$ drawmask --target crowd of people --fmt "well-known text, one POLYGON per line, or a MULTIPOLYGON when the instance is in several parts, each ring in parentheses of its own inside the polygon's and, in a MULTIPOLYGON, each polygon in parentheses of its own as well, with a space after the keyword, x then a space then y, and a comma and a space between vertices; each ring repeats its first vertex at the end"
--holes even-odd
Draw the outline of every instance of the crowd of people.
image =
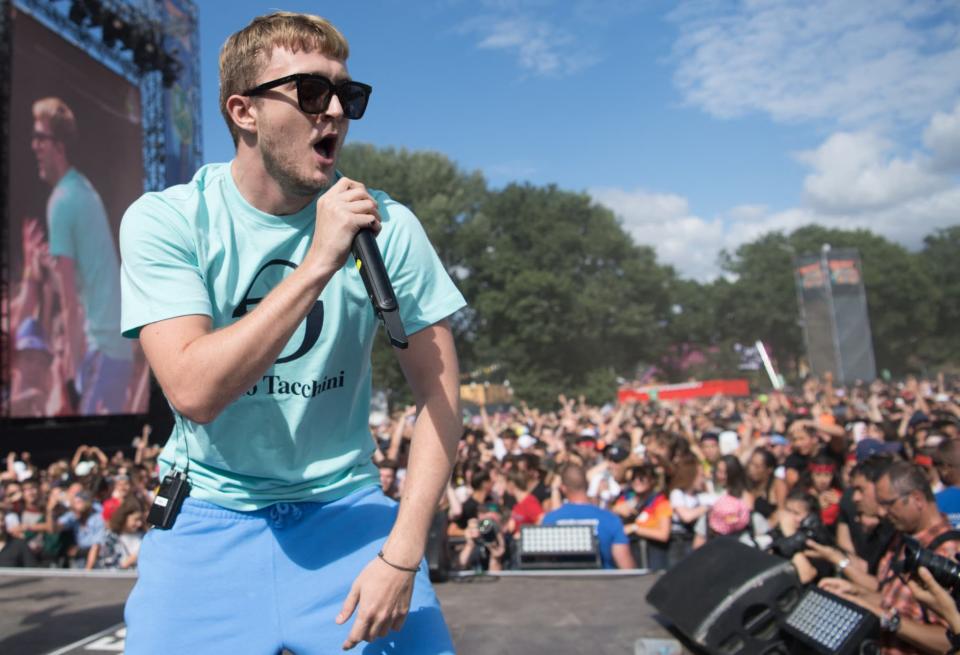
MULTIPOLYGON (((960 480, 960 387, 943 379, 838 386, 828 377, 808 380, 800 389, 749 396, 591 406, 581 399, 559 397, 556 411, 542 411, 522 405, 489 414, 483 409, 466 421, 454 472, 440 510, 447 516, 452 568, 492 571, 517 566, 517 541, 525 525, 588 523, 595 527, 604 567, 663 569, 679 565, 694 550, 719 537, 733 538, 791 561, 802 583, 818 585, 874 612, 883 626, 883 653, 948 652, 960 621, 949 587, 960 588, 955 558, 960 544, 960 480), (942 557, 954 577, 916 565, 918 552, 942 557)), ((401 494, 412 407, 406 412, 373 428, 384 489, 396 498, 401 494)))
MULTIPOLYGON (((820 586, 875 611, 883 624, 890 652, 943 652, 960 622, 945 580, 936 581, 924 566, 904 573, 904 552, 911 548, 953 559, 960 547, 960 494, 960 411, 958 387, 942 379, 836 386, 827 378, 809 380, 797 391, 679 401, 653 401, 595 406, 561 395, 553 412, 519 406, 467 415, 454 471, 439 510, 446 523, 450 569, 495 571, 518 566, 517 545, 524 526, 586 524, 594 526, 603 567, 665 569, 679 565, 694 550, 723 535, 791 560, 802 582, 820 586)), ((131 454, 120 451, 109 457, 95 446, 79 446, 72 460, 36 467, 28 453, 8 455, 2 477, 0 565, 134 569, 146 515, 156 485, 158 446, 151 443, 147 426, 131 454)), ((402 492, 415 408, 409 407, 371 426, 384 492, 397 499, 402 492)))
POLYGON ((146 425, 137 439, 131 456, 120 449, 109 458, 98 446, 80 445, 70 460, 57 460, 44 467, 36 466, 29 452, 7 454, 5 470, 0 474, 0 515, 0 566, 73 568, 86 569, 135 569, 140 545, 147 527, 146 514, 157 485, 157 459, 161 447, 149 443, 150 428, 146 425))

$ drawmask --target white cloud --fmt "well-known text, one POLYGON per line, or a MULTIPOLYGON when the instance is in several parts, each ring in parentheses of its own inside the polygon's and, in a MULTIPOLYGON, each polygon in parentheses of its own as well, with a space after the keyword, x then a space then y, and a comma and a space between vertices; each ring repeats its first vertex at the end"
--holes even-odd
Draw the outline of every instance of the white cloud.
POLYGON ((533 75, 549 77, 560 77, 576 73, 594 65, 601 60, 597 44, 596 30, 602 30, 607 22, 624 11, 614 6, 609 11, 599 12, 594 3, 585 1, 558 4, 545 0, 483 0, 481 4, 486 12, 460 25, 459 32, 477 35, 476 47, 480 49, 501 51, 514 57, 522 70, 533 75), (559 25, 572 24, 579 28, 590 27, 572 32, 559 25), (592 16, 591 25, 585 26, 585 16, 592 16), (570 20, 563 20, 562 13, 569 14, 570 20))
POLYGON ((482 49, 497 49, 514 51, 522 68, 543 75, 560 73, 566 64, 560 53, 561 47, 569 44, 571 40, 568 35, 557 33, 547 24, 539 24, 520 18, 497 20, 491 24, 485 36, 477 45, 482 49))
POLYGON ((951 107, 960 87, 960 5, 919 0, 826 0, 822 2, 796 2, 792 0, 755 0, 733 4, 719 0, 707 1, 682 5, 670 15, 680 32, 673 54, 679 65, 674 80, 687 101, 714 116, 728 118, 755 112, 767 113, 776 121, 836 121, 843 126, 914 124, 928 119, 931 108, 951 107))
POLYGON ((870 132, 853 133, 841 132, 831 136, 817 149, 798 154, 798 158, 814 170, 804 181, 805 197, 809 205, 826 214, 858 212, 881 209, 897 205, 951 187, 951 179, 931 171, 924 156, 918 155, 905 159, 891 155, 892 143, 870 132))
POLYGON ((940 228, 960 224, 960 184, 939 170, 957 152, 960 107, 951 114, 935 114, 924 131, 924 142, 932 153, 916 152, 908 156, 895 156, 891 142, 871 132, 831 134, 817 149, 798 154, 798 160, 810 167, 804 182, 804 206, 775 211, 760 205, 742 204, 711 218, 698 217, 690 208, 690 202, 682 196, 645 190, 591 189, 592 198, 614 211, 637 243, 654 246, 661 262, 673 265, 683 276, 703 280, 719 276, 718 256, 722 248, 730 251, 771 231, 789 232, 811 223, 839 229, 866 229, 913 249, 921 248, 923 237, 940 228))
POLYGON ((959 101, 951 114, 939 112, 934 115, 923 135, 924 144, 932 152, 932 165, 936 170, 947 171, 955 171, 960 170, 960 103, 959 101))
POLYGON ((544 19, 521 15, 488 17, 475 20, 465 27, 466 31, 480 34, 480 39, 476 46, 481 49, 505 51, 515 56, 520 67, 527 72, 542 76, 560 76, 575 73, 596 63, 599 58, 584 50, 582 44, 578 45, 574 36, 544 19))
POLYGON ((598 202, 613 210, 620 220, 623 227, 633 238, 636 243, 654 247, 660 262, 674 266, 683 275, 699 279, 708 279, 717 274, 718 245, 724 239, 724 227, 720 219, 706 220, 692 214, 686 199, 678 195, 657 193, 641 189, 630 191, 613 188, 596 188, 590 190, 591 196, 598 202))

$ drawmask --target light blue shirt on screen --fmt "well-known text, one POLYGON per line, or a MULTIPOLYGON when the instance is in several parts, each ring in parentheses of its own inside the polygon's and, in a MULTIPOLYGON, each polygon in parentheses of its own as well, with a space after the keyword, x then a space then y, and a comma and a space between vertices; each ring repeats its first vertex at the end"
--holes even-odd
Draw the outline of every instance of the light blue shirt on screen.
MULTIPOLYGON (((378 324, 352 256, 329 281, 306 319, 299 325, 278 359, 255 384, 208 425, 197 424, 174 412, 175 428, 160 457, 163 476, 175 465, 182 471, 188 455, 191 496, 239 511, 257 510, 276 502, 330 501, 379 483, 379 472, 370 459, 375 447, 368 428, 371 388, 371 350, 378 324)), ((214 330, 232 324, 248 312, 303 260, 314 234, 316 199, 295 215, 275 216, 258 211, 239 194, 227 163, 203 166, 189 183, 142 196, 126 211, 120 230, 123 335, 134 339, 144 325, 174 317, 197 314, 211 316, 214 330)), ((378 203, 383 228, 377 240, 398 299, 401 317, 408 336, 445 318, 466 304, 438 257, 415 215, 381 191, 370 191, 378 203)))
POLYGON ((74 168, 70 168, 54 187, 47 204, 47 215, 50 255, 70 258, 74 263, 77 291, 86 319, 85 328, 88 350, 98 350, 115 359, 132 360, 131 346, 119 335, 120 309, 119 263, 109 222, 101 198, 88 179, 74 168))

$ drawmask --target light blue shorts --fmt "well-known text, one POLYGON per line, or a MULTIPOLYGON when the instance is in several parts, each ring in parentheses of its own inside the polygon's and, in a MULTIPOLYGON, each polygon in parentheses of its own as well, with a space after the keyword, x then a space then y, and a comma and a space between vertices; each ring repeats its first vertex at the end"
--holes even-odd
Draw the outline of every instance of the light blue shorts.
MULTIPOLYGON (((341 653, 357 612, 343 626, 334 623, 355 578, 379 551, 393 525, 397 510, 396 502, 384 496, 379 487, 372 487, 328 503, 279 503, 255 512, 237 512, 187 497, 171 530, 149 530, 140 549, 139 578, 125 605, 127 655, 183 653, 275 655, 285 648, 298 655, 341 653)), ((415 580, 410 610, 402 630, 368 644, 362 641, 353 651, 369 655, 412 653, 434 655, 455 652, 424 562, 415 580)))

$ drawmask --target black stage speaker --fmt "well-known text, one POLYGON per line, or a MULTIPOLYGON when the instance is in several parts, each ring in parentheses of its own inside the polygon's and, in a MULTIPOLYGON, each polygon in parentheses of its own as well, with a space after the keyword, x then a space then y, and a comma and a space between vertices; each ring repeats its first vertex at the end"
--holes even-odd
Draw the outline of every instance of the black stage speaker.
POLYGON ((443 582, 447 580, 450 566, 447 543, 447 525, 448 521, 446 511, 441 510, 436 512, 430 527, 428 534, 425 556, 429 567, 429 577, 432 582, 443 582))
POLYGON ((802 591, 800 583, 790 562, 745 545, 733 538, 720 537, 711 540, 664 574, 648 592, 647 601, 689 638, 714 655, 745 655, 787 653, 780 631, 780 625, 784 618, 798 603, 802 591))

